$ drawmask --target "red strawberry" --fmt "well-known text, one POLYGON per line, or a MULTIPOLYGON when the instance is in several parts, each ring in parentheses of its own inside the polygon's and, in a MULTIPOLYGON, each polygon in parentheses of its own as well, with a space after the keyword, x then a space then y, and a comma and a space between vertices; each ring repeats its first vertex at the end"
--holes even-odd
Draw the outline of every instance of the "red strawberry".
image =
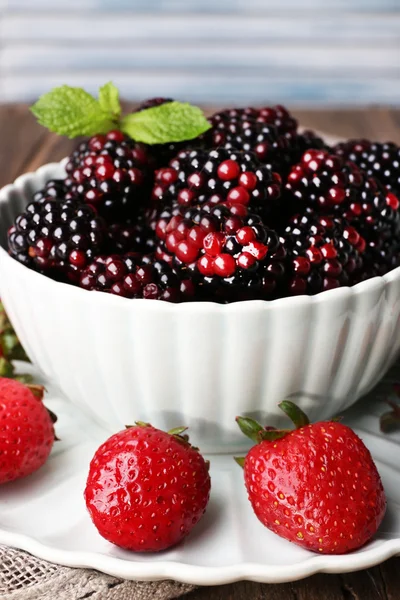
POLYGON ((0 483, 5 483, 29 475, 41 467, 46 461, 52 448, 55 437, 52 418, 42 402, 44 388, 40 386, 27 386, 17 381, 6 378, 0 378, 0 483))
POLYGON ((251 419, 238 417, 237 421, 242 431, 257 443, 244 458, 235 459, 244 467, 244 476, 250 502, 256 515, 265 526, 282 537, 315 552, 342 554, 363 546, 376 532, 385 514, 386 500, 381 480, 371 456, 361 439, 348 427, 336 421, 327 421, 310 424, 305 414, 291 402, 285 401, 278 406, 293 420, 297 428, 293 431, 264 428, 251 419))
POLYGON ((164 550, 180 542, 192 529, 204 514, 209 499, 210 487, 209 466, 197 449, 190 446, 187 435, 182 435, 186 428, 178 428, 167 433, 144 423, 139 423, 112 436, 97 450, 91 462, 85 492, 86 504, 92 519, 100 534, 109 541, 125 549, 143 552, 164 550))

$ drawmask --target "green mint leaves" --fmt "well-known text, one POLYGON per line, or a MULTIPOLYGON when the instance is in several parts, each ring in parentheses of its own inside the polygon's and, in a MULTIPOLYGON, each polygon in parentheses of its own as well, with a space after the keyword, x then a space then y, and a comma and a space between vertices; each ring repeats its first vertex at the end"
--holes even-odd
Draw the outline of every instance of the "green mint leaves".
POLYGON ((121 107, 119 99, 119 93, 118 89, 112 82, 108 82, 103 86, 99 90, 99 95, 98 102, 102 110, 107 113, 113 115, 114 119, 119 120, 121 113, 121 107))
POLYGON ((40 97, 31 109, 41 125, 56 133, 72 138, 80 136, 89 136, 101 133, 106 133, 113 129, 119 129, 136 141, 151 144, 159 144, 184 141, 196 138, 210 128, 210 124, 200 109, 187 103, 170 102, 121 117, 121 108, 118 90, 111 81, 100 88, 97 99, 81 88, 72 87, 65 85, 54 89, 40 97))
POLYGON ((113 94, 102 92, 102 102, 97 100, 83 89, 62 85, 43 95, 31 109, 33 113, 37 118, 39 123, 54 132, 72 138, 83 135, 89 136, 99 133, 106 133, 115 127, 116 123, 113 119, 113 113, 109 110, 103 108, 108 102, 113 94))
POLYGON ((149 144, 160 144, 168 142, 178 142, 193 139, 197 137, 209 129, 210 125, 200 108, 184 103, 173 101, 135 113, 132 113, 123 118, 121 125, 122 131, 137 141, 149 144))

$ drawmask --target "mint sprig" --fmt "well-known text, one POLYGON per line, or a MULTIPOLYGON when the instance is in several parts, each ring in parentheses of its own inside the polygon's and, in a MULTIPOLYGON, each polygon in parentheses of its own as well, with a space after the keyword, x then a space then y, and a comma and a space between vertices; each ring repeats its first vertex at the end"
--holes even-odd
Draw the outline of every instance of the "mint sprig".
POLYGON ((189 104, 173 101, 121 117, 121 108, 118 89, 111 81, 100 88, 97 99, 81 88, 64 85, 56 88, 45 94, 32 106, 31 110, 41 124, 54 132, 71 138, 106 133, 113 129, 119 129, 136 141, 151 144, 162 144, 172 142, 177 142, 194 139, 209 129, 210 125, 200 108, 189 104))
POLYGON ((168 142, 177 142, 194 139, 209 129, 210 125, 206 119, 201 109, 188 103, 184 103, 173 101, 167 103, 134 113, 129 114, 122 119, 121 126, 122 131, 137 141, 149 144, 160 144, 168 142))
POLYGON ((71 87, 64 85, 54 89, 40 97, 31 110, 37 118, 39 123, 54 132, 72 138, 84 135, 90 136, 99 133, 106 133, 115 127, 116 122, 111 111, 102 109, 102 104, 91 95, 81 88, 71 87))
POLYGON ((119 93, 118 89, 112 82, 108 82, 103 86, 99 90, 99 96, 98 101, 100 106, 103 111, 112 115, 115 120, 119 120, 121 113, 121 107, 119 99, 119 93))

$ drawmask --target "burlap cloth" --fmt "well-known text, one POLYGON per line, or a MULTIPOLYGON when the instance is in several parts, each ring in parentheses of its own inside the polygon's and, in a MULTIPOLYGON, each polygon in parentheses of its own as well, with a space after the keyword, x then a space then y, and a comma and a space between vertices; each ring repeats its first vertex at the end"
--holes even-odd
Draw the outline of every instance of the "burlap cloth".
POLYGON ((85 599, 96 600, 166 600, 179 597, 192 590, 194 586, 171 581, 149 582, 141 582, 125 581, 88 569, 73 569, 51 564, 15 549, 0 546, 0 600, 81 600, 85 599))

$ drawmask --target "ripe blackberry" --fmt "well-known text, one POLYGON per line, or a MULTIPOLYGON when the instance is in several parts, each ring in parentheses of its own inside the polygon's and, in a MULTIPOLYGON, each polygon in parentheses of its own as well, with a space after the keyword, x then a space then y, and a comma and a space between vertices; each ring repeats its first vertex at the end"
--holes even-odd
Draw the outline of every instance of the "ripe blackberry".
POLYGON ((308 214, 292 217, 281 239, 287 250, 287 287, 283 295, 314 294, 346 285, 351 285, 361 271, 363 264, 362 256, 365 249, 365 242, 355 228, 349 225, 341 219, 308 214))
POLYGON ((283 262, 285 257, 285 251, 280 243, 278 234, 266 226, 259 215, 249 212, 248 208, 241 204, 234 204, 230 207, 223 205, 214 205, 209 203, 190 207, 179 206, 162 212, 156 227, 156 233, 161 242, 157 250, 157 255, 168 260, 183 274, 188 274, 197 283, 199 292, 202 298, 224 302, 248 299, 262 298, 269 299, 275 297, 278 285, 284 274, 283 262))
POLYGON ((292 166, 296 163, 300 161, 304 153, 308 150, 314 149, 315 150, 323 150, 330 151, 330 147, 326 144, 324 140, 311 130, 306 130, 300 133, 296 132, 287 133, 285 136, 289 147, 292 166))
POLYGON ((273 107, 251 108, 237 108, 224 110, 214 114, 210 119, 211 124, 216 128, 224 128, 229 124, 241 122, 244 127, 251 125, 255 121, 274 126, 277 130, 279 134, 285 134, 291 132, 296 132, 298 124, 296 120, 285 107, 278 105, 273 107))
POLYGON ((87 290, 93 290, 107 292, 126 298, 134 298, 157 299, 172 302, 179 302, 193 299, 194 293, 194 286, 191 281, 181 280, 168 265, 152 257, 133 253, 122 255, 114 255, 97 257, 82 273, 79 286, 87 290))
POLYGON ((124 222, 135 217, 140 209, 147 203, 152 183, 152 166, 150 157, 144 146, 136 143, 119 131, 112 131, 105 135, 97 135, 82 143, 70 157, 66 167, 67 174, 66 185, 72 195, 91 205, 110 223, 124 222))
POLYGON ((359 274, 358 273, 357 281, 362 281, 375 276, 382 276, 395 268, 400 266, 400 241, 397 239, 384 239, 377 237, 369 241, 364 255, 363 268, 359 274))
POLYGON ((267 215, 274 209, 281 192, 280 177, 261 164, 253 154, 225 149, 215 149, 207 151, 200 150, 182 151, 170 164, 168 168, 160 169, 156 174, 156 180, 152 195, 156 213, 160 212, 164 207, 182 206, 187 207, 195 205, 228 203, 228 205, 241 204, 251 206, 253 210, 267 215))
POLYGON ((366 176, 354 163, 346 162, 341 158, 322 150, 309 150, 303 156, 300 163, 293 167, 288 177, 285 189, 285 201, 293 207, 295 212, 307 209, 312 209, 321 214, 331 214, 342 216, 350 223, 354 225, 367 242, 377 236, 382 238, 386 238, 398 235, 400 228, 399 200, 393 193, 384 191, 382 186, 373 178, 366 176))
POLYGON ((335 154, 353 162, 368 175, 376 178, 389 190, 393 191, 396 195, 400 195, 400 147, 393 143, 389 142, 383 143, 373 142, 363 139, 359 139, 337 144, 332 150, 335 154))
POLYGON ((155 249, 155 244, 156 238, 153 230, 149 227, 145 221, 144 215, 142 212, 135 221, 131 222, 111 224, 108 228, 107 232, 109 239, 109 249, 111 253, 122 254, 129 252, 138 252, 142 254, 151 254, 155 249))
POLYGON ((142 102, 135 111, 135 112, 139 112, 147 109, 162 105, 166 103, 171 102, 174 100, 170 98, 157 97, 153 97, 155 98, 150 98, 142 102))
POLYGON ((102 251, 106 243, 106 228, 102 218, 97 215, 93 208, 74 199, 62 199, 63 186, 58 182, 49 182, 44 190, 36 193, 24 212, 17 217, 14 224, 9 230, 8 243, 10 254, 20 262, 31 268, 57 279, 74 282, 78 280, 82 270, 98 253, 102 251))
POLYGON ((270 171, 277 171, 281 176, 285 176, 293 162, 291 154, 289 151, 289 140, 284 136, 279 134, 276 128, 272 125, 267 125, 261 122, 253 121, 229 121, 219 120, 210 131, 206 133, 208 144, 212 147, 217 148, 221 147, 227 149, 234 150, 234 149, 252 153, 256 155, 259 160, 263 165, 267 166, 270 171))

